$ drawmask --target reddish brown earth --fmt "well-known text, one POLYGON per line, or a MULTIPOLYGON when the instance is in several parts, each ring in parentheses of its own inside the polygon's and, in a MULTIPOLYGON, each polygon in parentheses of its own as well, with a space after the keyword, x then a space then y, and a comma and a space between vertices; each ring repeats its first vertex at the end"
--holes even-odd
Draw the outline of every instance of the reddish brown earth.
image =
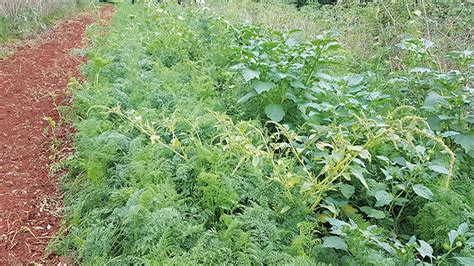
MULTIPOLYGON (((58 139, 62 139, 62 156, 72 147, 64 137, 71 130, 61 122, 55 105, 67 104, 67 85, 71 77, 80 77, 79 67, 86 59, 71 55, 71 49, 82 47, 85 28, 96 20, 92 14, 81 14, 75 17, 64 20, 56 27, 42 36, 41 40, 18 48, 10 57, 0 60, 0 264, 56 263, 60 261, 53 253, 48 255, 45 251, 48 243, 58 230, 61 217, 61 195, 58 189, 58 176, 50 176, 50 167, 57 158, 52 145, 52 130, 45 134, 44 129, 50 125, 44 118, 49 116, 61 126, 55 130, 58 139)), ((110 6, 100 10, 100 18, 107 19, 113 11, 110 6)))

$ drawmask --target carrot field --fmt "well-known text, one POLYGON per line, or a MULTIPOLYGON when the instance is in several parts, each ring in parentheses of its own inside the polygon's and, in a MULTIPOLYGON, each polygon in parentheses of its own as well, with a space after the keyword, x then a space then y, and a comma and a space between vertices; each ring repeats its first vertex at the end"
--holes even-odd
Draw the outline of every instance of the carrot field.
POLYGON ((296 1, 207 0, 203 3, 192 1, 117 1, 111 21, 100 21, 87 28, 87 47, 73 50, 88 59, 81 69, 84 78, 69 80, 70 105, 61 108, 61 118, 73 126, 73 152, 53 166, 62 174, 60 180, 64 203, 61 228, 47 249, 73 263, 90 265, 474 265, 474 174, 473 3, 467 1, 296 1))

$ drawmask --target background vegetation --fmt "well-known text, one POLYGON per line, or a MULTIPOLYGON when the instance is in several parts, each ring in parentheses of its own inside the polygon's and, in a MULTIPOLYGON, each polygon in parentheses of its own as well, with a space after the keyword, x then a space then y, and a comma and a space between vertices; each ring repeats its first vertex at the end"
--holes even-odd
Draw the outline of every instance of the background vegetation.
POLYGON ((58 20, 67 15, 75 11, 83 9, 89 6, 93 2, 90 0, 13 0, 0 0, 0 45, 8 43, 30 34, 41 31, 52 25, 58 20))
POLYGON ((473 64, 470 26, 473 18, 471 4, 399 3, 340 4, 333 6, 308 5, 299 9, 289 4, 246 1, 207 1, 208 7, 168 4, 118 5, 111 26, 94 26, 89 30, 93 46, 85 51, 90 61, 84 68, 86 83, 71 82, 74 105, 68 114, 77 129, 74 156, 61 163, 70 170, 64 180, 66 216, 63 233, 53 242, 53 249, 86 264, 322 264, 401 265, 430 264, 473 265, 474 241, 472 228, 474 200, 473 64))

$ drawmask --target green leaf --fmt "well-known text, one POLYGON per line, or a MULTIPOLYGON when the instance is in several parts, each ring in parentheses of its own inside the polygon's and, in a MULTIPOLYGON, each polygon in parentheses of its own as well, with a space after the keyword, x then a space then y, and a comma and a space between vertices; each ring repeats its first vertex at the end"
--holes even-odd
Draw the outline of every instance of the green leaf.
POLYGON ((304 85, 302 81, 298 80, 294 81, 289 84, 294 88, 301 89, 303 89, 307 87, 304 85))
POLYGON ((452 116, 440 115, 438 115, 438 118, 443 121, 452 120, 453 120, 457 117, 452 116))
POLYGON ((464 222, 465 223, 460 224, 457 230, 457 231, 460 235, 464 235, 465 234, 469 231, 469 227, 468 223, 464 222))
POLYGON ((396 255, 396 250, 389 244, 384 242, 376 241, 376 245, 377 244, 390 254, 392 255, 396 255))
POLYGON ((443 132, 441 135, 441 136, 447 138, 445 137, 450 137, 455 136, 459 134, 459 132, 453 131, 446 131, 447 132, 443 132))
POLYGON ((470 246, 474 246, 474 237, 470 237, 466 242, 466 245, 470 246))
POLYGON ((437 111, 440 107, 444 107, 448 108, 451 106, 450 105, 443 96, 442 96, 435 92, 430 92, 426 98, 424 103, 423 108, 429 111, 437 111))
POLYGON ((474 124, 474 114, 470 114, 472 115, 467 115, 465 119, 466 122, 470 124, 474 124))
POLYGON ((420 184, 417 184, 413 186, 413 188, 414 192, 419 196, 424 198, 430 200, 432 199, 434 195, 430 189, 425 186, 420 184))
POLYGON ((282 214, 286 212, 292 208, 288 206, 285 206, 285 207, 281 209, 280 213, 282 214))
POLYGON ((254 91, 252 91, 248 93, 242 97, 237 101, 238 105, 240 103, 246 102, 254 96, 256 95, 256 92, 254 91))
POLYGON ((430 165, 428 168, 438 173, 444 174, 448 174, 449 173, 448 169, 442 166, 438 165, 430 165))
POLYGON ((353 194, 354 194, 355 190, 354 186, 346 184, 341 184, 340 187, 341 192, 345 198, 349 199, 353 194))
POLYGON ((424 259, 427 256, 431 258, 433 257, 433 250, 431 246, 426 242, 422 240, 419 240, 419 243, 420 245, 417 249, 417 250, 424 259))
POLYGON ((470 266, 474 265, 474 258, 468 257, 452 257, 455 259, 462 265, 470 266))
POLYGON ((390 159, 389 161, 388 157, 384 156, 376 156, 377 158, 385 162, 390 163, 390 159))
POLYGON ((253 70, 248 68, 244 68, 242 72, 244 79, 247 82, 253 79, 258 78, 259 78, 260 75, 260 71, 257 70, 253 70))
POLYGON ((272 82, 266 82, 258 80, 253 80, 252 82, 252 86, 258 94, 260 94, 264 92, 268 91, 275 87, 275 84, 272 82))
POLYGON ((442 130, 442 122, 437 115, 430 115, 429 117, 428 115, 427 121, 429 125, 432 130, 438 131, 442 130))
POLYGON ((388 191, 380 190, 374 193, 376 194, 374 195, 377 200, 376 204, 374 205, 377 207, 381 207, 389 204, 392 202, 393 198, 392 194, 387 192, 388 191))
POLYGON ((365 150, 360 151, 359 156, 363 159, 365 159, 371 161, 371 155, 368 150, 364 149, 365 150))
POLYGON ((385 218, 385 213, 382 211, 377 210, 367 206, 362 207, 360 209, 370 217, 377 219, 381 219, 385 218))
POLYGON ((327 248, 332 248, 342 250, 346 250, 347 252, 347 245, 342 238, 335 236, 331 236, 329 237, 325 237, 323 238, 324 242, 323 241, 322 247, 327 248))
POLYGON ((347 85, 351 87, 353 86, 357 86, 357 85, 361 84, 364 78, 362 75, 353 75, 348 77, 348 81, 347 85))
POLYGON ((362 172, 362 168, 358 167, 351 167, 351 173, 363 184, 366 189, 370 189, 369 188, 365 179, 362 172))
POLYGON ((265 107, 265 112, 268 117, 273 121, 276 122, 280 122, 283 118, 285 116, 285 112, 282 105, 278 104, 270 104, 265 107))
POLYGON ((459 235, 458 231, 455 230, 451 230, 448 234, 449 241, 450 243, 451 248, 453 244, 456 239, 459 235))
POLYGON ((466 153, 471 153, 469 152, 474 151, 474 130, 471 130, 470 132, 463 134, 459 134, 455 136, 454 137, 454 142, 458 144, 464 149, 466 153))

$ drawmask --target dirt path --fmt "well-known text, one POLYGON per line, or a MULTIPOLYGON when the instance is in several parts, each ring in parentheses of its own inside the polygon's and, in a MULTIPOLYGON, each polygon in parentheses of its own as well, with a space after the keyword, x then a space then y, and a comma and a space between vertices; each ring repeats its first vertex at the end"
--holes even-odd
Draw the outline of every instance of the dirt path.
MULTIPOLYGON (((65 91, 70 77, 79 77, 79 67, 85 59, 71 55, 70 50, 81 47, 85 28, 95 20, 92 16, 83 14, 63 21, 55 28, 45 34, 41 40, 35 44, 22 46, 11 56, 0 61, 0 265, 37 262, 56 262, 57 258, 53 255, 44 259, 45 249, 49 241, 59 228, 61 195, 58 191, 57 177, 50 177, 49 172, 52 161, 51 135, 43 132, 44 128, 48 127, 48 122, 43 118, 50 117, 56 121, 60 118, 54 104, 64 104, 67 99, 65 91)), ((112 11, 111 6, 101 9, 101 17, 106 18, 112 11)), ((67 129, 62 127, 60 135, 64 135, 67 129)))

